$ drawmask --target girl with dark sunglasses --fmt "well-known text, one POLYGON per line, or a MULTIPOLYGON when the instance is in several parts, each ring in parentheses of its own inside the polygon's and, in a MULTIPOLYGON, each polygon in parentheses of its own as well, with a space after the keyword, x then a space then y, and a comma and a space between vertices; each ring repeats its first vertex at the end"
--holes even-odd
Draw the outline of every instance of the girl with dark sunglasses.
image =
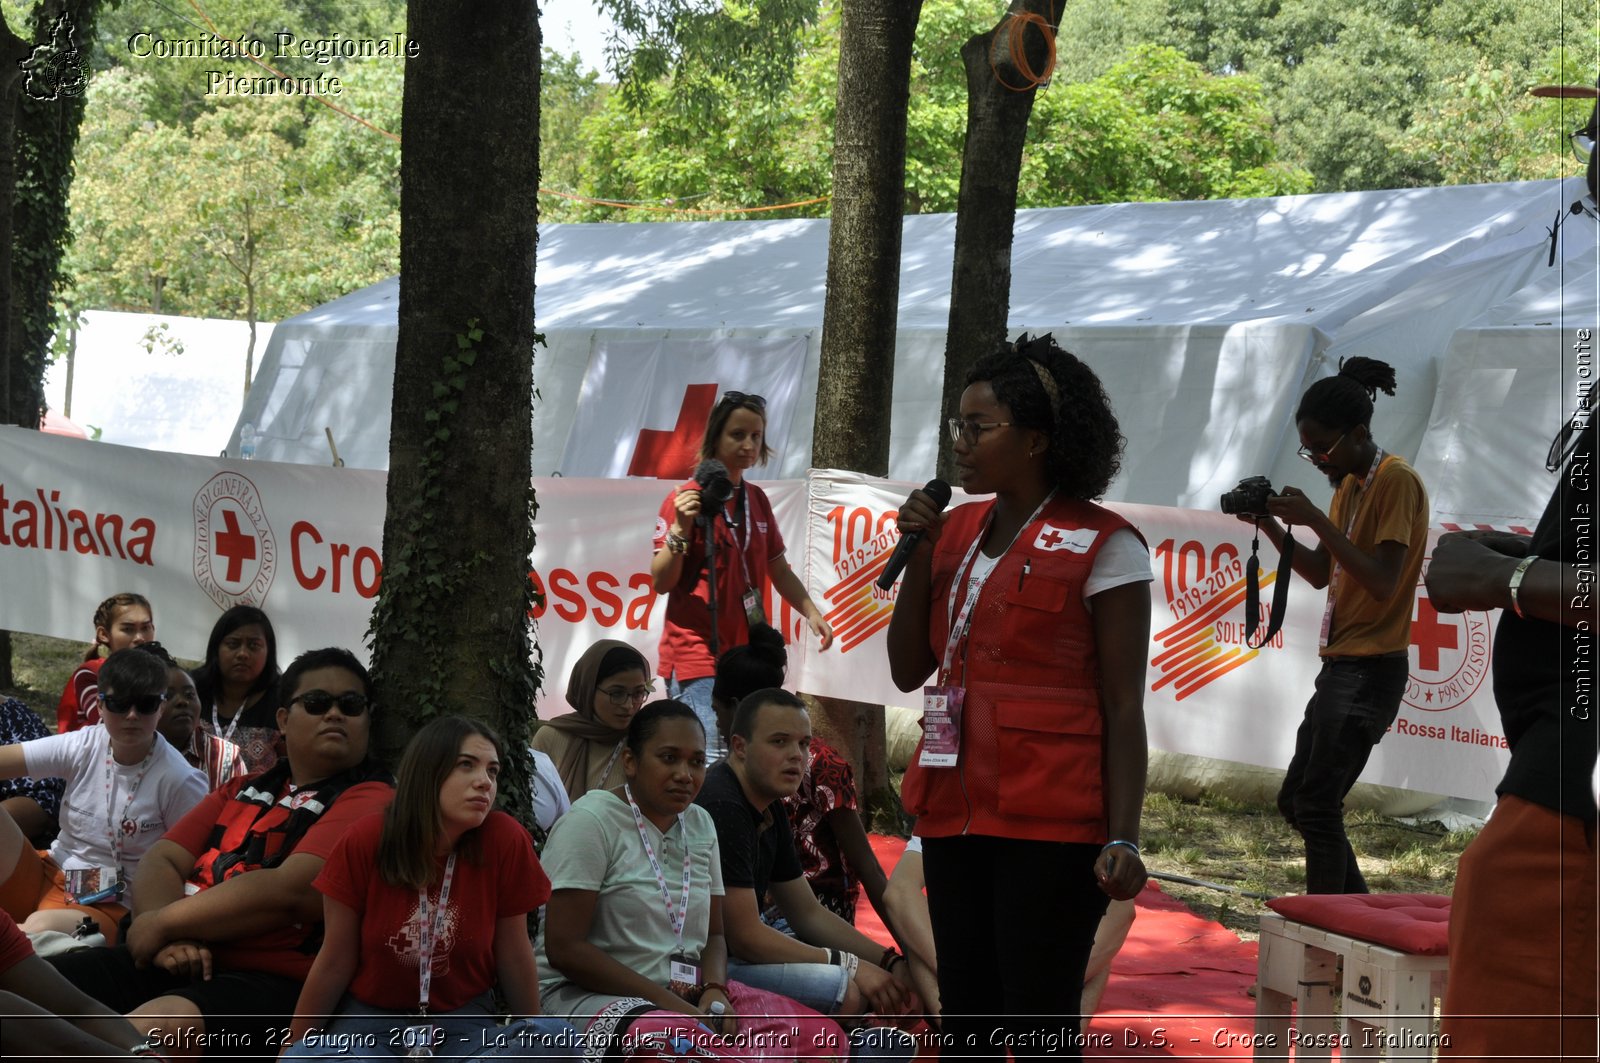
POLYGON ((157 733, 167 682, 166 668, 156 657, 129 647, 106 658, 98 677, 99 722, 78 730, 0 748, 0 777, 59 776, 67 779, 58 837, 48 852, 34 852, 9 814, 0 816, 0 905, 30 933, 51 930, 70 932, 89 915, 109 942, 116 941, 118 923, 130 908, 133 872, 145 852, 207 793, 206 777, 157 733))

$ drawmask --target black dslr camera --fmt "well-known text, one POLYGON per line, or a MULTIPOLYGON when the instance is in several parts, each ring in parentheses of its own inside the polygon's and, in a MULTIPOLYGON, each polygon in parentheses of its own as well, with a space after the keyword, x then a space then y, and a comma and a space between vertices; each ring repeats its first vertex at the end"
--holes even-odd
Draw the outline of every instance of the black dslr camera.
POLYGON ((1267 498, 1276 493, 1271 481, 1263 476, 1254 476, 1242 480, 1235 488, 1221 495, 1220 507, 1223 514, 1253 517, 1268 515, 1267 498))

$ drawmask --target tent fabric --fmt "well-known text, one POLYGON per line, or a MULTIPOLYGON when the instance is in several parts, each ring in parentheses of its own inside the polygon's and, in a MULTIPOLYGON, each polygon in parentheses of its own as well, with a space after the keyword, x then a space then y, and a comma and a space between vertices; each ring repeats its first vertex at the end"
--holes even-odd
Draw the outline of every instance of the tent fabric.
MULTIPOLYGON (((1399 394, 1380 401, 1374 427, 1384 445, 1405 457, 1453 461, 1427 444, 1479 407, 1441 368, 1468 349, 1459 328, 1490 328, 1483 307, 1526 306, 1530 287, 1558 300, 1568 325, 1596 321, 1594 288, 1563 281, 1593 261, 1597 226, 1586 213, 1565 220, 1554 266, 1547 265, 1550 220, 1583 194, 1582 180, 1551 181, 1201 202, 1118 204, 1017 212, 1009 325, 1012 333, 1052 331, 1102 375, 1129 440, 1123 472, 1108 494, 1113 500, 1204 509, 1243 476, 1264 474, 1326 497, 1327 489, 1296 460, 1293 408, 1305 386, 1358 352, 1396 364, 1399 394)), ((605 366, 596 354, 617 343, 661 340, 759 344, 802 337, 808 348, 801 395, 816 394, 829 222, 819 219, 751 222, 556 224, 541 227, 535 311, 546 345, 536 356, 535 473, 587 474, 561 466, 581 396, 605 366)), ((397 325, 398 279, 394 277, 279 324, 240 419, 258 426, 260 458, 326 463, 325 426, 332 429, 347 465, 386 468, 390 385, 397 325)), ((905 219, 891 433, 890 478, 921 482, 935 470, 954 228, 952 214, 905 219)), ((1525 390, 1561 390, 1553 343, 1559 323, 1522 325, 1515 344, 1494 336, 1496 356, 1528 366, 1525 390)), ((762 475, 794 479, 810 465, 813 409, 796 409, 787 444, 762 475)), ((1476 498, 1481 507, 1531 512, 1522 471, 1503 457, 1509 472, 1494 485, 1506 494, 1476 498)), ((617 445, 626 447, 638 428, 670 425, 616 425, 617 445)), ((1523 456, 1531 447, 1520 439, 1499 454, 1523 456)))
MULTIPOLYGON (((59 356, 47 369, 44 394, 50 410, 98 431, 100 441, 152 450, 214 456, 231 444, 236 455, 238 415, 244 390, 250 325, 242 321, 90 310, 80 316, 71 359, 59 356)), ((259 369, 274 325, 260 321, 256 327, 255 363, 259 369)))

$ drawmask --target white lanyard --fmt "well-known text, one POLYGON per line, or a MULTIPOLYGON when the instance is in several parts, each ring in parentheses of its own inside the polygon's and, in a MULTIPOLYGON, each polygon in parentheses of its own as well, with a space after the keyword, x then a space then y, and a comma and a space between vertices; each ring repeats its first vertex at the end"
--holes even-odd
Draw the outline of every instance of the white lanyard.
POLYGON ((626 742, 626 737, 618 741, 611 754, 606 764, 605 769, 601 777, 597 782, 597 787, 603 787, 610 775, 626 742))
POLYGON ((987 580, 999 566, 1000 562, 1027 529, 1037 520, 1056 493, 1053 488, 1020 527, 995 560, 995 565, 973 579, 972 585, 968 587, 959 616, 955 616, 955 595, 958 589, 965 586, 977 553, 993 522, 994 514, 993 508, 957 570, 957 581, 952 586, 946 607, 949 632, 941 673, 942 685, 948 685, 957 647, 964 638, 971 619, 971 614, 987 580))
POLYGON ((426 1016, 430 996, 435 938, 443 939, 448 915, 448 902, 456 859, 456 852, 452 851, 447 861, 438 899, 430 917, 427 890, 419 888, 418 920, 419 984, 419 1008, 422 1015, 426 1016))
MULTIPOLYGON (((1371 465, 1361 485, 1361 496, 1352 506, 1343 531, 1344 536, 1348 539, 1361 509, 1366 503, 1371 485, 1385 455, 1381 448, 1376 451, 1371 465)), ((1330 575, 1330 601, 1332 596, 1331 591, 1339 579, 1342 569, 1336 558, 1332 561, 1332 569, 1330 575)))
MULTIPOLYGON (((661 865, 649 840, 644 817, 632 795, 630 785, 625 782, 623 788, 635 820, 640 838, 664 899, 670 926, 675 935, 679 953, 683 948, 683 937, 689 903, 691 866, 691 855, 686 836, 682 837, 684 852, 681 904, 675 909, 661 865)), ((680 813, 678 820, 681 835, 685 831, 680 813)))
MULTIPOLYGON (((214 701, 211 707, 211 714, 214 733, 223 740, 230 740, 238 726, 245 710, 245 704, 242 700, 239 708, 230 720, 225 731, 221 724, 218 713, 218 702, 214 701)), ((247 695, 245 701, 249 700, 247 695)))
POLYGON ((105 778, 108 838, 119 882, 122 876, 121 866, 124 838, 132 836, 136 832, 137 824, 131 821, 128 814, 140 786, 153 760, 156 750, 154 741, 149 752, 141 764, 137 775, 127 795, 120 816, 113 814, 115 764, 114 753, 110 747, 108 734, 108 749, 105 765, 105 778))

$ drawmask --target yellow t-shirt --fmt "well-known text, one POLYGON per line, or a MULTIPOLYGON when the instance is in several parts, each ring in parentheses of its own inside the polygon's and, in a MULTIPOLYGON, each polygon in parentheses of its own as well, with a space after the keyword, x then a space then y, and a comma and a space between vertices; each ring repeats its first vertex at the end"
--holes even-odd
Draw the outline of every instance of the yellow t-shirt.
POLYGON ((1363 475, 1347 475, 1335 493, 1329 515, 1336 528, 1344 529, 1354 506, 1354 519, 1347 536, 1357 548, 1371 555, 1382 542, 1398 542, 1408 547, 1396 594, 1388 601, 1377 601, 1342 568, 1329 591, 1335 603, 1328 645, 1320 650, 1322 656, 1370 656, 1408 650, 1418 581, 1425 554, 1429 507, 1425 488, 1415 471, 1401 458, 1388 454, 1382 461, 1369 489, 1362 491, 1363 475))

